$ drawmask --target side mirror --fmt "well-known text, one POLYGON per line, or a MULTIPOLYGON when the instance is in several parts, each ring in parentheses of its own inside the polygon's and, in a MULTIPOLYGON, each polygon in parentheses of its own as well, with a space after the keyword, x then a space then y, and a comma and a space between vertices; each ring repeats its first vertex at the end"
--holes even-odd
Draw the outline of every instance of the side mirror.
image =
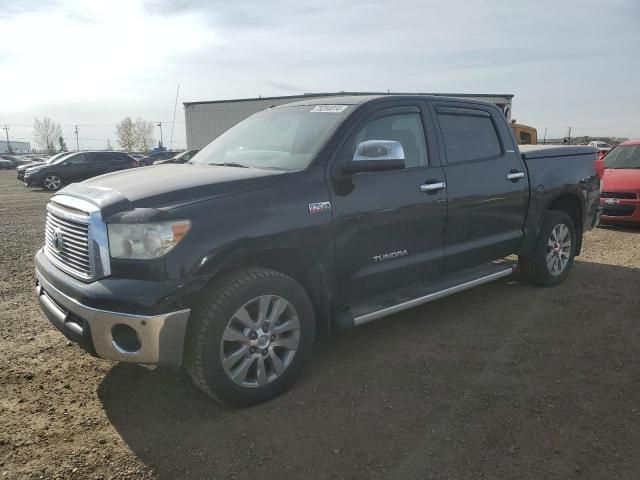
POLYGON ((353 159, 348 160, 342 169, 344 173, 350 173, 396 170, 405 168, 405 156, 403 148, 400 142, 387 140, 369 140, 360 143, 356 149, 353 159))

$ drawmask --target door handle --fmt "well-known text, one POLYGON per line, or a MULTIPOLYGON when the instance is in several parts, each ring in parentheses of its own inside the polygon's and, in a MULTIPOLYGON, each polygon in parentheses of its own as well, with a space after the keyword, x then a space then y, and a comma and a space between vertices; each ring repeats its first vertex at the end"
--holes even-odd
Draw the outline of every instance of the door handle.
POLYGON ((439 181, 441 182, 428 183, 420 185, 420 191, 429 193, 430 192, 435 192, 446 188, 446 183, 443 181, 439 181))
POLYGON ((521 179, 525 177, 525 173, 520 171, 512 171, 508 173, 507 173, 506 177, 508 180, 515 181, 521 179))

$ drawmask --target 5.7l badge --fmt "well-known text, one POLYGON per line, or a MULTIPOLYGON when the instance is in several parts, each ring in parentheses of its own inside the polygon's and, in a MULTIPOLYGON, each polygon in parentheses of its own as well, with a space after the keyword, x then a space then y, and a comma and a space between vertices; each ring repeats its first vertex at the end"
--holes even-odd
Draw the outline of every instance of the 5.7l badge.
POLYGON ((309 213, 310 215, 321 213, 328 212, 332 210, 331 204, 329 201, 310 203, 308 203, 309 213))

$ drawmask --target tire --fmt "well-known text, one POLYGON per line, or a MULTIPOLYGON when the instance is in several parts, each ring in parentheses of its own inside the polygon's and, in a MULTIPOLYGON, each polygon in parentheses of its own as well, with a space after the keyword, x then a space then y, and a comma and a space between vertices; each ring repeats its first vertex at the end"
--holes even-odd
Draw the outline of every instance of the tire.
POLYGON ((550 210, 545 214, 535 246, 530 256, 519 256, 519 270, 522 278, 529 283, 545 287, 550 287, 558 285, 566 279, 573 264, 577 245, 577 238, 574 223, 569 215, 561 211, 550 210))
POLYGON ((55 173, 51 174, 46 174, 42 181, 42 185, 44 189, 51 191, 56 191, 61 188, 63 184, 62 177, 55 173))
POLYGON ((204 298, 190 322, 186 340, 185 367, 193 382, 206 394, 222 403, 233 406, 249 406, 266 401, 280 394, 292 384, 311 355, 315 336, 315 316, 312 304, 305 290, 293 279, 279 272, 263 268, 247 268, 231 272, 204 291, 204 298), (261 319, 265 318, 272 323, 267 326, 261 319))

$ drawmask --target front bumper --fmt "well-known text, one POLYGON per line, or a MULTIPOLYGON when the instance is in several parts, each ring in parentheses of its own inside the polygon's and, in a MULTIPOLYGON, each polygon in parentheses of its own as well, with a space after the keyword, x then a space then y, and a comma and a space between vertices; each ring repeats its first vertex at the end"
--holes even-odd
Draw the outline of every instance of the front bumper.
POLYGON ((601 223, 640 223, 640 199, 625 199, 619 198, 611 199, 601 199, 600 204, 603 210, 601 217, 601 223))
POLYGON ((42 176, 40 175, 33 175, 33 174, 29 176, 24 175, 22 179, 26 187, 27 186, 40 186, 42 182, 42 176))
POLYGON ((152 315, 131 314, 98 309, 83 304, 56 288, 36 266, 36 294, 43 311, 52 324, 68 338, 77 343, 88 352, 102 358, 120 361, 176 367, 182 364, 184 340, 190 309, 152 315))

